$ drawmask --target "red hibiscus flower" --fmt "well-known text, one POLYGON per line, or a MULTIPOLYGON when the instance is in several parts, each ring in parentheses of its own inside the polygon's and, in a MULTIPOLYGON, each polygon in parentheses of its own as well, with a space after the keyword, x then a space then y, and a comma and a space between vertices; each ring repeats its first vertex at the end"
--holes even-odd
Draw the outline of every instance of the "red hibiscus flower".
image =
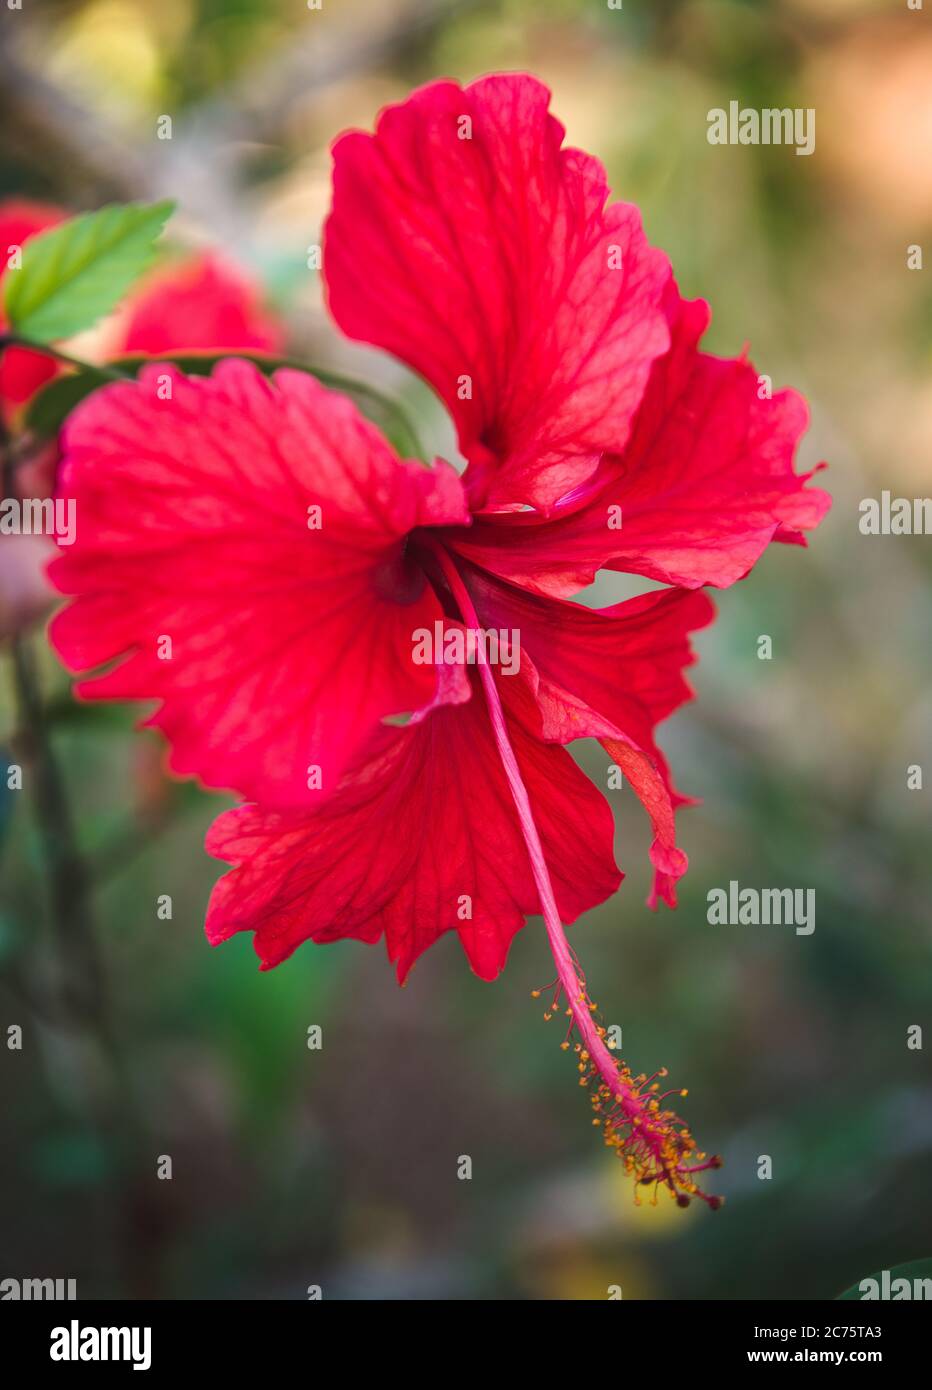
POLYGON ((240 270, 209 251, 156 271, 132 299, 118 352, 129 354, 165 355, 174 351, 205 352, 239 351, 280 353, 284 342, 283 326, 263 308, 257 288, 240 270))
POLYGON ((683 1204, 698 1191, 696 1173, 711 1166, 652 1078, 637 1076, 613 1056, 564 927, 618 888, 610 806, 564 749, 579 736, 598 739, 635 789, 653 823, 654 899, 671 903, 687 861, 674 836, 675 791, 654 728, 691 694, 681 672, 692 659, 687 635, 713 617, 700 585, 728 585, 745 574, 772 539, 800 541, 829 505, 792 467, 806 406, 790 391, 765 400, 747 360, 721 361, 698 350, 707 307, 680 300, 666 258, 647 243, 635 208, 611 202, 600 163, 563 145, 546 89, 526 75, 429 86, 381 116, 375 135, 347 134, 334 147, 334 207, 326 229, 325 270, 331 312, 345 332, 394 353, 427 378, 452 412, 467 470, 402 460, 346 398, 289 369, 269 380, 244 361, 223 362, 204 380, 152 367, 137 382, 106 387, 77 410, 66 431, 64 488, 78 500, 78 542, 53 565, 55 584, 74 599, 52 622, 52 642, 73 671, 117 663, 77 687, 85 698, 154 699, 175 770, 250 799, 216 821, 207 848, 236 867, 216 885, 206 927, 212 943, 248 929, 265 969, 280 963, 304 941, 384 940, 400 979, 441 934, 455 930, 475 972, 493 979, 526 916, 542 912, 557 968, 552 1005, 566 1013, 582 1084, 590 1085, 596 1121, 639 1183, 663 1186, 683 1204), (603 566, 676 585, 599 611, 567 600, 603 566))

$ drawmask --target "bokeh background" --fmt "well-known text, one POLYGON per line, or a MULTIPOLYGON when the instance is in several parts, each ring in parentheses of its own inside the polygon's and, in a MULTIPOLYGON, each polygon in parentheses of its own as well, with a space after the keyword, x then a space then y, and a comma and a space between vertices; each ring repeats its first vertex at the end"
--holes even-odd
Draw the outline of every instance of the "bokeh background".
MULTIPOLYGON (((801 462, 829 461, 834 508, 808 551, 774 546, 751 577, 718 597, 719 622, 698 637, 697 698, 661 735, 682 787, 705 801, 682 817, 681 840, 692 860, 676 913, 646 910, 648 825, 630 790, 614 791, 625 885, 572 931, 595 995, 636 1070, 668 1064, 701 1145, 724 1154, 722 1213, 633 1205, 631 1188, 592 1130, 572 1066, 529 992, 552 977, 543 929, 532 921, 495 985, 474 979, 452 937, 432 948, 400 991, 380 947, 305 947, 282 968, 261 976, 246 937, 211 951, 201 928, 216 865, 203 854, 202 833, 224 800, 165 779, 158 739, 132 731, 137 711, 78 707, 44 640, 44 614, 23 625, 10 540, 0 537, 4 627, 0 738, 8 759, 45 769, 50 748, 64 785, 44 784, 46 805, 69 806, 78 860, 64 847, 70 891, 55 890, 41 795, 1 791, 0 1024, 24 1027, 22 1052, 1 1045, 0 1276, 76 1276, 80 1297, 303 1298, 314 1283, 330 1298, 602 1298, 617 1283, 627 1298, 830 1298, 872 1270, 932 1254, 932 1086, 927 1051, 907 1049, 907 1028, 930 1020, 931 539, 859 534, 862 497, 929 493, 932 450, 932 271, 906 268, 910 244, 932 257, 932 6, 912 12, 904 0, 627 0, 617 12, 596 0, 325 0, 319 12, 296 0, 39 0, 0 16, 0 196, 27 195, 81 210, 126 197, 177 197, 176 244, 217 246, 261 283, 297 354, 366 376, 406 399, 435 448, 453 447, 427 391, 390 361, 342 342, 326 321, 318 274, 306 265, 329 201, 329 140, 428 79, 524 68, 547 80, 570 140, 604 159, 616 194, 641 204, 649 237, 671 254, 683 291, 712 302, 711 350, 734 356, 748 341, 759 369, 807 393, 814 417, 801 462), (706 112, 734 98, 743 105, 815 107, 816 151, 708 145, 706 112), (816 931, 707 925, 706 892, 735 878, 743 885, 814 887, 816 931), (15 662, 29 662, 42 707, 24 712, 15 662), (157 1155, 173 1156, 173 1181, 156 1180, 157 1155), (907 789, 907 766, 922 765, 926 788, 907 789), (173 140, 156 140, 156 119, 171 114, 173 140), (157 920, 156 899, 173 895, 172 921, 157 920), (757 637, 773 637, 773 660, 758 661, 757 637), (309 1025, 323 1028, 323 1049, 307 1050, 309 1025), (472 1181, 456 1177, 461 1154, 473 1157, 472 1181), (772 1155, 773 1179, 757 1178, 760 1154, 772 1155)), ((615 579, 597 586, 600 602, 632 591, 615 579)))

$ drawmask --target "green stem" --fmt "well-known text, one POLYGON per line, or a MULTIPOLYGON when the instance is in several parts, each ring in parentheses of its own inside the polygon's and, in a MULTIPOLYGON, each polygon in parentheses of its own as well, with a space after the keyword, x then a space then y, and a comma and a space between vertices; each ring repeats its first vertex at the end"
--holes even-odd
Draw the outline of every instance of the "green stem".
POLYGON ((397 432, 405 446, 401 450, 406 456, 426 460, 426 454, 415 427, 405 408, 396 400, 367 384, 344 374, 291 359, 281 359, 276 365, 309 373, 328 387, 368 399, 374 403, 389 421, 393 421, 397 432))
MULTIPOLYGON (((252 362, 266 373, 282 368, 305 372, 327 386, 370 401, 382 415, 388 427, 393 427, 398 439, 400 451, 407 456, 424 460, 426 455, 414 425, 407 412, 399 402, 366 383, 339 372, 290 358, 271 358, 243 352, 232 351, 221 356, 239 357, 252 362)), ((112 381, 132 380, 139 366, 147 362, 172 362, 175 358, 171 354, 129 359, 133 367, 121 366, 119 359, 110 363, 92 363, 84 361, 49 344, 37 343, 15 334, 0 335, 0 348, 14 346, 46 354, 78 371, 97 375, 112 381)), ((181 351, 175 356, 185 359, 192 355, 181 351)), ((213 360, 218 354, 205 354, 205 360, 213 360)))
POLYGON ((6 344, 45 354, 64 364, 86 373, 94 373, 113 381, 123 381, 132 378, 132 373, 107 364, 87 362, 50 345, 34 343, 27 339, 12 335, 5 339, 6 344))
MULTIPOLYGON (((60 940, 62 969, 62 994, 67 1013, 86 1022, 97 1016, 106 1029, 102 972, 90 908, 90 892, 83 860, 78 849, 64 782, 49 738, 49 730, 32 652, 26 635, 15 631, 9 643, 21 746, 35 775, 37 816, 46 860, 54 923, 60 940)), ((13 495, 15 463, 10 436, 4 425, 0 424, 0 451, 2 455, 3 495, 13 495)))
POLYGON ((62 970, 62 991, 67 1013, 87 1024, 93 1021, 107 1029, 102 973, 89 902, 89 886, 85 866, 76 843, 73 821, 62 777, 50 741, 33 655, 25 636, 16 635, 11 642, 12 671, 20 724, 20 740, 35 777, 38 821, 48 873, 49 890, 60 947, 62 970))

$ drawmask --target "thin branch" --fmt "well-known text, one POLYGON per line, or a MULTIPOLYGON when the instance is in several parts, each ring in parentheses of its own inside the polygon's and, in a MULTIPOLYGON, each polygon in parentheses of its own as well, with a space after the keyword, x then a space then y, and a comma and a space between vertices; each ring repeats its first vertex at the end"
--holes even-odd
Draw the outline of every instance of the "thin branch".
POLYGON ((37 817, 48 874, 48 885, 63 970, 62 992, 70 1014, 86 1023, 92 1019, 105 1023, 103 980, 90 907, 89 885, 83 861, 78 848, 64 783, 50 740, 32 651, 27 638, 20 633, 11 640, 11 661, 20 728, 16 738, 35 777, 37 817))
MULTIPOLYGON (((10 655, 18 722, 16 741, 34 775, 37 817, 46 862, 53 920, 59 941, 63 978, 60 992, 68 1014, 86 1023, 94 1019, 109 1034, 109 1025, 105 1015, 103 981, 90 908, 89 884, 78 847, 64 783, 51 742, 32 650, 27 635, 15 632, 10 641, 10 655)), ((0 423, 3 495, 14 495, 16 462, 8 430, 0 423)))

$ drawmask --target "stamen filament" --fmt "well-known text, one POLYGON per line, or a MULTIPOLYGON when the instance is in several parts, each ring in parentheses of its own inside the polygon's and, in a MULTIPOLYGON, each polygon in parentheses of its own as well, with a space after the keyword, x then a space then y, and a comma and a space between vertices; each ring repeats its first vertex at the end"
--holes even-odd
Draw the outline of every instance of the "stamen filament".
MULTIPOLYGON (((604 1041, 605 1030, 595 1022, 595 1010, 565 934, 531 804, 509 736, 507 723, 491 665, 479 662, 479 673, 499 754, 518 815, 559 980, 559 986, 565 996, 582 1045, 578 1050, 581 1086, 596 1082, 592 1100, 596 1113, 608 1109, 603 1129, 606 1144, 617 1149, 637 1184, 664 1183, 680 1205, 688 1205, 690 1195, 699 1196, 715 1209, 723 1200, 701 1192, 690 1174, 701 1169, 687 1167, 684 1160, 697 1157, 695 1140, 677 1116, 661 1109, 657 1096, 645 1090, 646 1076, 633 1077, 624 1063, 614 1057, 604 1041)), ((465 585, 449 553, 431 538, 428 542, 467 627, 480 630, 479 618, 465 585)), ((720 1166, 715 1158, 702 1166, 720 1166)))

